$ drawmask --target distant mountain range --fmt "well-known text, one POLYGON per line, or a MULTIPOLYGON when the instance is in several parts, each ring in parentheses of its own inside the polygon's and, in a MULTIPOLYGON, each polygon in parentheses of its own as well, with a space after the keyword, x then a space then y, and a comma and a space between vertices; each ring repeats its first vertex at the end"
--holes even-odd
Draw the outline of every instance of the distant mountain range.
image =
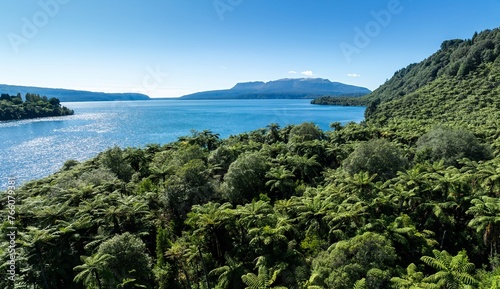
POLYGON ((306 98, 315 98, 321 96, 362 96, 371 92, 369 89, 337 82, 332 82, 327 79, 317 78, 300 78, 298 79, 282 79, 274 81, 264 82, 252 82, 238 83, 231 89, 200 92, 183 96, 182 99, 265 99, 306 98))
POLYGON ((38 94, 50 98, 54 97, 59 99, 62 102, 98 101, 105 101, 128 100, 150 100, 149 96, 137 93, 111 93, 95 92, 63 89, 45 88, 25 86, 4 85, 0 83, 0 93, 5 93, 11 95, 16 95, 20 92, 23 97, 28 93, 38 94))

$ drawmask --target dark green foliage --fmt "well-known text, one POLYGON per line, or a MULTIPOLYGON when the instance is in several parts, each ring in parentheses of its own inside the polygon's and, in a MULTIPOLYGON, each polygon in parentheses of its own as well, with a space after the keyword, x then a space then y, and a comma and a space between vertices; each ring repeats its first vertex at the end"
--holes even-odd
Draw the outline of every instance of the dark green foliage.
POLYGON ((452 256, 446 251, 433 250, 434 257, 424 256, 421 259, 424 263, 438 271, 436 273, 427 277, 422 280, 436 284, 437 284, 442 288, 467 288, 466 285, 477 287, 479 283, 471 274, 474 270, 474 264, 469 262, 467 254, 465 251, 460 251, 456 256, 452 256))
POLYGON ((343 165, 344 169, 352 175, 364 171, 370 174, 376 174, 378 179, 385 180, 395 177, 398 171, 402 171, 406 167, 408 162, 404 157, 404 152, 396 147, 388 141, 381 139, 376 139, 360 144, 349 156, 344 162, 343 165))
POLYGON ((310 104, 329 105, 351 106, 365 106, 369 103, 368 102, 365 98, 357 97, 349 97, 329 96, 324 96, 313 99, 310 104))
POLYGON ((237 157, 236 152, 228 146, 221 146, 211 152, 208 158, 208 163, 214 175, 224 176, 227 172, 231 163, 235 161, 237 157))
POLYGON ((26 96, 26 101, 23 102, 20 93, 16 96, 11 96, 7 94, 2 94, 0 98, 0 121, 5 120, 14 120, 35 118, 42 117, 61 116, 74 114, 73 110, 71 110, 61 105, 59 99, 55 98, 47 99, 47 97, 35 94, 27 93, 26 96))
POLYGON ((475 71, 482 65, 493 62, 500 55, 495 49, 495 44, 499 41, 497 37, 500 33, 500 29, 482 31, 473 41, 459 40, 450 40, 442 42, 441 49, 431 56, 418 64, 412 64, 405 68, 395 73, 393 77, 382 86, 366 97, 371 100, 380 99, 384 102, 389 101, 414 92, 420 88, 442 77, 465 77, 470 73, 475 71))
POLYGON ((330 103, 336 105, 352 105, 357 103, 368 106, 365 114, 367 121, 385 125, 397 124, 407 119, 417 122, 425 122, 433 119, 436 124, 448 122, 464 123, 464 113, 473 115, 467 117, 474 127, 484 129, 498 124, 500 103, 498 96, 500 92, 500 28, 492 30, 487 30, 480 33, 472 40, 450 40, 442 42, 441 49, 420 63, 411 64, 395 73, 393 77, 371 93, 360 98, 344 99, 335 100, 326 98, 319 102, 326 104, 330 103))
POLYGON ((290 131, 289 138, 288 136, 289 142, 289 143, 300 142, 304 142, 309 141, 318 140, 322 138, 322 134, 321 130, 314 124, 312 123, 304 123, 293 127, 290 131))
POLYGON ((62 170, 69 170, 78 164, 79 162, 75 160, 67 160, 64 164, 62 170))
POLYGON ((197 145, 203 148, 205 148, 211 151, 218 147, 219 143, 220 143, 219 136, 218 134, 215 134, 208 130, 203 130, 205 131, 200 132, 193 130, 190 132, 193 134, 189 137, 181 137, 180 140, 188 143, 192 145, 197 145))
POLYGON ((229 201, 235 204, 242 204, 253 200, 266 190, 265 181, 265 177, 268 165, 266 159, 260 153, 254 152, 256 153, 245 153, 241 155, 230 165, 227 173, 224 178, 226 186, 224 194, 229 201))
POLYGON ((469 131, 455 129, 451 129, 442 127, 438 127, 423 135, 417 142, 416 161, 427 161, 436 162, 442 160, 445 165, 452 165, 456 166, 461 159, 466 158, 474 161, 478 161, 491 158, 491 153, 488 147, 480 143, 478 139, 469 131))
POLYGON ((126 182, 128 182, 132 176, 133 172, 133 169, 129 163, 125 161, 124 154, 123 150, 116 146, 108 150, 101 154, 100 161, 103 167, 107 168, 113 172, 119 178, 126 182))
POLYGON ((392 269, 397 257, 396 252, 389 240, 382 236, 372 233, 364 233, 363 235, 359 235, 347 241, 343 241, 336 243, 329 252, 320 253, 317 258, 313 261, 313 273, 318 274, 316 281, 318 285, 323 285, 327 288, 338 289, 351 289, 356 281, 365 278, 366 282, 366 288, 384 288, 388 287, 392 269))
POLYGON ((118 235, 102 243, 98 249, 98 254, 107 254, 111 256, 106 263, 106 269, 107 273, 102 281, 104 288, 116 288, 119 284, 124 284, 123 288, 137 288, 139 284, 145 288, 151 288, 150 284, 152 275, 151 266, 151 258, 147 255, 145 245, 139 238, 127 232, 121 235, 118 235))
MULTIPOLYGON (((324 132, 311 123, 281 127, 276 124, 221 140, 209 131, 196 132, 166 145, 149 145, 145 148, 112 148, 85 162, 67 161, 60 171, 46 178, 24 184, 16 189, 16 213, 18 268, 17 288, 79 289, 84 288, 132 288, 143 285, 147 288, 284 288, 303 289, 338 288, 497 288, 499 284, 500 188, 500 34, 494 30, 476 34, 470 41, 454 40, 444 42, 439 52, 422 62, 403 69, 370 97, 366 122, 345 124, 333 123, 332 130, 324 132), (458 75, 461 65, 469 66, 468 74, 458 75)), ((3 270, 10 258, 8 234, 1 234, 0 256, 3 270)), ((4 217, 9 215, 8 192, 1 192, 0 209, 4 217)), ((22 104, 21 96, 0 95, 0 101, 22 104)), ((14 288, 7 278, 0 278, 0 288, 14 288)), ((28 103, 47 100, 30 95, 28 103)), ((12 225, 4 219, 2 232, 12 225)))

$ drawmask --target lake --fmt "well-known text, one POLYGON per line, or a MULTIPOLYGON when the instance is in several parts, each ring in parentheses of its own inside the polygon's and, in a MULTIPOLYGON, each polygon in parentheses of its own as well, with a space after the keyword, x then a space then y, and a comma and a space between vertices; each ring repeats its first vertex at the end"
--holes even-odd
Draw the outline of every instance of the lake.
POLYGON ((91 158, 100 152, 115 145, 122 147, 143 147, 148 144, 155 143, 163 144, 174 141, 181 136, 189 135, 192 129, 200 131, 207 129, 219 134, 223 138, 264 127, 271 123, 277 123, 282 127, 288 124, 298 124, 304 122, 314 122, 324 130, 328 130, 330 122, 346 123, 352 121, 358 122, 364 119, 364 107, 346 107, 311 105, 309 99, 259 100, 176 100, 129 101, 109 102, 76 102, 62 104, 76 111, 75 115, 71 116, 4 122, 0 122, 0 156, 1 164, 0 171, 1 189, 6 189, 7 177, 15 177, 20 182, 43 177, 59 170, 67 159, 74 159, 80 161, 91 158))

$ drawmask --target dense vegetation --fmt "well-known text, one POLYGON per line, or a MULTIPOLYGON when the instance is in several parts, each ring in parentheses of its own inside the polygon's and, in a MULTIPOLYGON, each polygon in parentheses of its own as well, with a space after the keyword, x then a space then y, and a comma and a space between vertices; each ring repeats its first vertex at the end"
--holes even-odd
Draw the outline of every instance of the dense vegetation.
POLYGON ((454 122, 458 125, 473 121, 469 126, 475 133, 479 133, 487 122, 487 126, 498 126, 500 117, 500 58, 500 29, 494 29, 475 34, 471 40, 449 40, 442 43, 440 50, 420 63, 412 64, 396 72, 393 77, 372 93, 360 98, 342 99, 323 97, 314 102, 318 104, 351 105, 367 105, 366 118, 370 121, 385 125, 399 124, 409 119, 419 122, 454 122), (467 115, 473 113, 473 118, 467 115))
POLYGON ((322 96, 311 100, 311 104, 328 105, 352 106, 365 106, 367 105, 371 102, 365 98, 360 97, 344 96, 338 97, 340 96, 322 96))
POLYGON ((60 105, 60 100, 56 98, 52 98, 48 99, 47 97, 36 94, 27 93, 24 102, 20 94, 13 96, 6 94, 1 94, 0 99, 0 120, 14 120, 35 118, 57 116, 72 115, 74 111, 60 105))
MULTIPOLYGON (((388 97, 369 107, 366 122, 343 125, 333 122, 329 131, 322 131, 311 123, 282 127, 272 124, 262 129, 222 139, 209 131, 197 132, 165 145, 150 145, 142 149, 114 147, 85 162, 67 161, 61 171, 44 179, 27 183, 16 191, 16 215, 17 288, 308 288, 500 288, 500 159, 499 92, 497 86, 483 91, 498 74, 500 58, 496 52, 486 62, 473 66, 467 74, 440 74, 425 80, 414 79, 428 74, 414 70, 400 83, 419 83, 419 87, 395 98, 388 97)), ((4 222, 2 232, 3 272, 9 267, 9 222, 4 222)), ((474 41, 456 42, 455 49, 482 39, 491 40, 496 48, 500 40, 497 29, 476 35, 474 41)), ((381 89, 388 95, 399 92, 390 79, 381 89)), ((0 280, 2 288, 15 288, 6 277, 0 280)), ((6 194, 2 194, 2 205, 8 204, 6 194)), ((2 215, 7 216, 11 208, 5 206, 2 215)))

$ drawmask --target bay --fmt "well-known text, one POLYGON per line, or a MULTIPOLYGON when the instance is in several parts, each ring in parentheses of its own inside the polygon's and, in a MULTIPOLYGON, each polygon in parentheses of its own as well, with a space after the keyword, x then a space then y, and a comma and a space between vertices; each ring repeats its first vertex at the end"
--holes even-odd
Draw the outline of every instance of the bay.
POLYGON ((0 188, 4 189, 9 177, 17 178, 18 183, 47 176, 59 170, 67 159, 82 161, 91 158, 106 149, 116 145, 122 147, 144 147, 148 144, 154 143, 163 144, 174 141, 179 137, 189 135, 191 130, 208 130, 219 134, 221 138, 262 128, 271 123, 277 123, 282 127, 288 124, 299 124, 303 122, 315 122, 322 130, 328 130, 330 123, 337 121, 344 124, 351 121, 358 122, 364 119, 364 107, 344 107, 311 105, 309 100, 304 99, 258 100, 166 100, 95 102, 79 102, 62 104, 76 111, 74 116, 56 117, 18 121, 0 122, 0 158, 1 162, 0 173, 0 188))

